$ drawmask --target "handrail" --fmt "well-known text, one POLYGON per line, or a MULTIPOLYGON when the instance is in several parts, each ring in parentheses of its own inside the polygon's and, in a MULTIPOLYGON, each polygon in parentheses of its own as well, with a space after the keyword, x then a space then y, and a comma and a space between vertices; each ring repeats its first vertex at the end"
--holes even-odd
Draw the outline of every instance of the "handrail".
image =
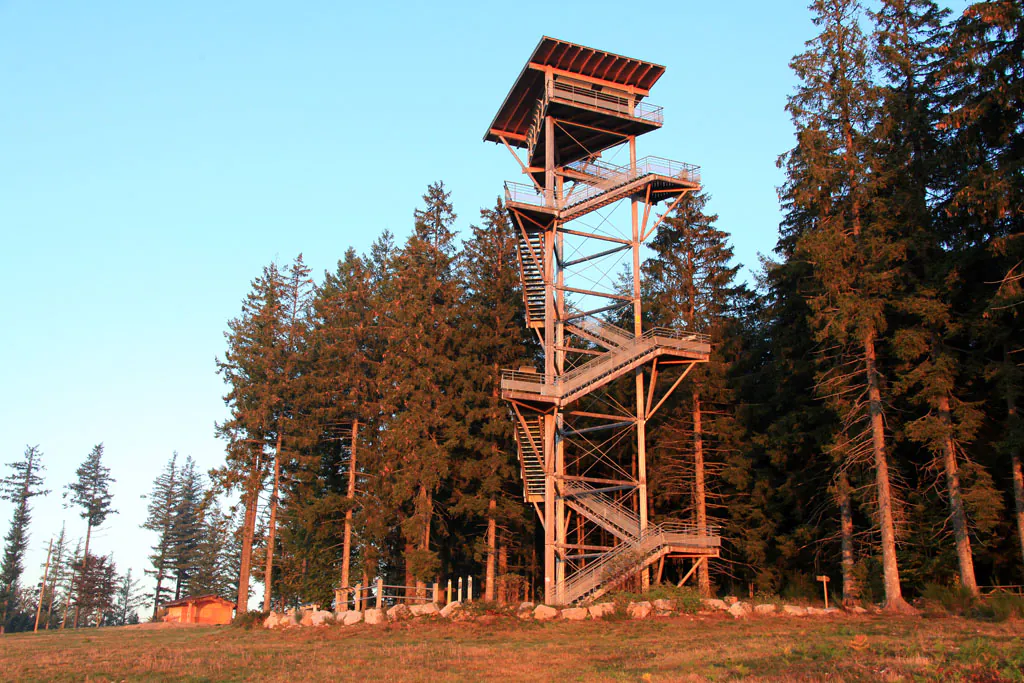
POLYGON ((552 80, 548 82, 545 98, 549 100, 553 97, 569 101, 574 104, 581 104, 661 125, 664 121, 664 112, 663 107, 636 100, 631 97, 623 97, 610 94, 605 92, 577 86, 561 81, 552 80))

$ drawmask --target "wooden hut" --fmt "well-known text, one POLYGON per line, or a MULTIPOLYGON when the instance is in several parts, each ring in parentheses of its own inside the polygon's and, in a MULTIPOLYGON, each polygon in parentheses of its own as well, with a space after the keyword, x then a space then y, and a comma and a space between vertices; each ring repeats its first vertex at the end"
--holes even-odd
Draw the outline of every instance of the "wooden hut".
POLYGON ((162 607, 166 609, 168 613, 162 618, 165 622, 214 625, 225 625, 231 622, 235 605, 230 601, 215 595, 211 594, 199 596, 190 596, 164 604, 162 607))

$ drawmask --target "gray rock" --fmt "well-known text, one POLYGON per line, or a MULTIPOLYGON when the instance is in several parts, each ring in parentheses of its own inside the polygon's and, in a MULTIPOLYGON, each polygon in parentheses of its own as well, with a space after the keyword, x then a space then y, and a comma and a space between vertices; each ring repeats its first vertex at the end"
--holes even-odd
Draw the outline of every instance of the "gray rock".
POLYGON ((440 610, 439 614, 442 617, 450 619, 455 617, 462 609, 462 604, 457 601, 450 603, 440 610))
POLYGON ((383 609, 367 609, 363 615, 363 619, 366 624, 373 625, 379 625, 387 622, 387 616, 383 609))
POLYGON ((858 605, 850 605, 847 609, 850 613, 857 614, 867 614, 868 610, 858 605))
POLYGON ((664 599, 657 599, 652 602, 657 616, 665 616, 670 614, 674 611, 676 606, 674 600, 664 599))
POLYGON ((812 616, 825 616, 833 613, 837 611, 835 608, 830 608, 826 609, 814 607, 807 607, 807 613, 812 616))
POLYGON ((578 621, 584 620, 588 617, 588 612, 587 608, 578 607, 576 608, 566 608, 561 611, 561 615, 565 620, 578 621))
POLYGON ((439 612, 437 605, 432 602, 422 604, 418 604, 410 606, 409 611, 413 617, 432 616, 437 615, 439 612))
POLYGON ((614 614, 615 610, 615 604, 610 602, 605 602, 591 605, 588 607, 588 611, 592 619, 599 619, 614 614))
POLYGON ((728 606, 723 600, 719 599, 702 599, 702 605, 706 608, 724 611, 728 610, 728 606))
POLYGON ((731 606, 737 603, 740 600, 734 596, 726 596, 723 601, 727 606, 731 606))
POLYGON ((559 615, 559 610, 546 605, 537 605, 532 613, 535 620, 542 621, 546 621, 556 619, 559 615))
POLYGON ((805 616, 809 613, 806 607, 791 605, 783 605, 782 610, 783 614, 791 616, 805 616))
POLYGON ((735 618, 744 618, 750 616, 753 611, 750 605, 746 603, 737 601, 730 606, 728 610, 731 615, 735 618))
POLYGON ((332 612, 317 610, 311 613, 310 618, 310 625, 315 627, 327 625, 334 619, 332 612))
POLYGON ((339 611, 335 611, 334 616, 335 623, 340 624, 344 623, 345 616, 348 614, 349 610, 341 610, 339 611))
POLYGON ((633 619, 645 619, 649 617, 653 611, 653 607, 651 603, 647 601, 642 601, 640 602, 631 602, 627 607, 627 615, 633 619))
POLYGON ((363 619, 363 613, 358 611, 348 611, 345 616, 343 622, 344 626, 351 626, 360 623, 363 619))
POLYGON ((522 602, 518 607, 518 612, 528 611, 532 611, 536 605, 532 602, 522 602))
POLYGON ((387 610, 387 616, 390 621, 403 621, 412 618, 412 614, 410 609, 405 603, 399 603, 387 610))
POLYGON ((772 614, 776 612, 777 608, 775 604, 762 604, 754 606, 754 612, 759 615, 767 615, 772 614))
POLYGON ((274 612, 270 612, 263 624, 263 628, 272 629, 278 627, 279 623, 279 615, 274 612))

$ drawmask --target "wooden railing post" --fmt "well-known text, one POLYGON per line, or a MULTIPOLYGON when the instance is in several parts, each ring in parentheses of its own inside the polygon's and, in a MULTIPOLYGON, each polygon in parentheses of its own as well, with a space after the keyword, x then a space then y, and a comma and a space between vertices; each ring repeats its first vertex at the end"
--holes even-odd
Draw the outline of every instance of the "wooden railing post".
POLYGON ((377 592, 376 597, 376 609, 382 609, 383 601, 383 580, 379 577, 376 582, 376 588, 377 592))
POLYGON ((450 577, 447 582, 447 588, 446 605, 452 603, 452 581, 450 577))
POLYGON ((355 611, 362 611, 361 596, 361 591, 362 587, 361 584, 357 583, 354 588, 353 596, 354 596, 353 602, 355 611))
POLYGON ((467 598, 468 602, 473 602, 473 577, 469 575, 468 579, 467 598))
POLYGON ((457 592, 457 601, 461 603, 463 599, 463 577, 458 577, 457 592))

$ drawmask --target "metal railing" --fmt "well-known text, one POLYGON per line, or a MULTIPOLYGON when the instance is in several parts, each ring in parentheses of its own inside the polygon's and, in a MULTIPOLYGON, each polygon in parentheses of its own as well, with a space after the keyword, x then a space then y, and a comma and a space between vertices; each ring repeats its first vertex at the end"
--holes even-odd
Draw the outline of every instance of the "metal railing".
POLYGON ((710 342, 710 336, 703 333, 690 332, 682 329, 667 327, 654 327, 644 332, 643 337, 645 339, 659 338, 692 341, 709 344, 710 342))
POLYGON ((586 510, 586 514, 599 523, 603 521, 633 538, 639 534, 640 526, 639 516, 603 492, 597 491, 583 482, 569 481, 564 481, 562 485, 564 494, 582 508, 586 510))
MULTIPOLYGON (((566 168, 583 175, 591 177, 594 181, 579 181, 570 192, 554 203, 553 208, 562 209, 571 208, 612 190, 649 175, 657 175, 699 184, 701 176, 699 166, 657 157, 649 156, 638 160, 635 169, 628 166, 619 166, 596 160, 581 160, 567 164, 566 168)), ((504 184, 506 201, 536 206, 548 206, 546 194, 535 186, 508 181, 504 184)))
POLYGON ((579 104, 646 121, 660 125, 664 123, 663 107, 643 102, 638 102, 632 97, 623 97, 585 87, 576 86, 562 81, 553 80, 549 82, 545 97, 549 99, 554 98, 574 104, 579 104))

